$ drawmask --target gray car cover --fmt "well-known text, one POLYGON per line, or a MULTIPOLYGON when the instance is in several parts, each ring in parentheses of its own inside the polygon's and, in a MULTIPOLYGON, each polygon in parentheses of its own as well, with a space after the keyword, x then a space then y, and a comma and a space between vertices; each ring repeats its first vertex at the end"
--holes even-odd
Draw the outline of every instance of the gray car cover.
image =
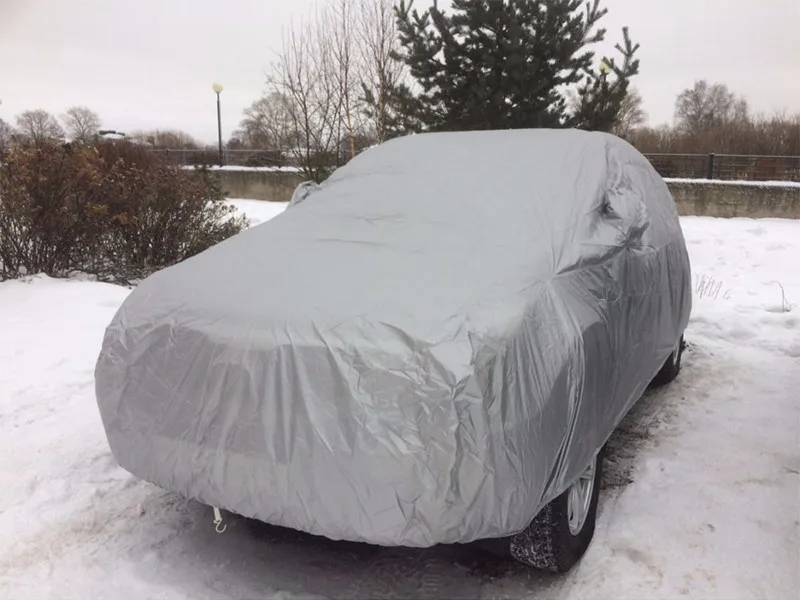
POLYGON ((691 306, 690 266, 675 204, 664 182, 640 153, 612 135, 571 130, 514 130, 414 135, 385 143, 361 154, 318 187, 309 186, 286 212, 144 280, 128 297, 107 329, 96 369, 96 396, 111 450, 121 466, 141 478, 207 504, 270 523, 338 539, 420 547, 511 535, 524 529, 544 505, 568 488, 593 458, 669 356, 687 325, 691 306))

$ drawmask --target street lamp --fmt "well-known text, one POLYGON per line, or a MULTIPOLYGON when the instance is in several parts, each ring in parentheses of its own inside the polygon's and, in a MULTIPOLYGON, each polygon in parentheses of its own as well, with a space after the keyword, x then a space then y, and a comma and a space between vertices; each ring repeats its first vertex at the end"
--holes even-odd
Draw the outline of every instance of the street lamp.
POLYGON ((222 132, 221 129, 221 112, 220 95, 223 90, 223 86, 218 83, 214 83, 212 87, 213 91, 216 93, 217 99, 217 110, 218 132, 219 160, 220 167, 224 163, 223 157, 222 132))

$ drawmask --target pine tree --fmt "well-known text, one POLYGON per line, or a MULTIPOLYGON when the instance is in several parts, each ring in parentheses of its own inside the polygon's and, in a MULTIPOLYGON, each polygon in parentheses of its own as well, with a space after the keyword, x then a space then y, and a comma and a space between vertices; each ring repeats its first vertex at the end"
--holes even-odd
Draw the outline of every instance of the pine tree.
POLYGON ((634 55, 639 46, 633 46, 624 28, 624 46, 616 45, 623 58, 621 67, 608 57, 602 59, 603 72, 596 72, 595 55, 590 46, 604 40, 606 31, 597 25, 608 10, 600 8, 599 0, 454 0, 448 15, 440 10, 435 0, 433 6, 421 13, 412 7, 414 1, 401 0, 396 10, 401 49, 395 57, 406 64, 415 87, 401 86, 393 92, 398 122, 418 123, 417 129, 430 131, 553 127, 580 127, 589 129, 610 130, 615 124, 621 105, 627 94, 629 79, 637 73, 639 64, 634 55), (567 96, 569 88, 577 91, 578 100, 572 113, 568 107, 567 96))
POLYGON ((383 141, 408 134, 426 130, 428 121, 421 112, 420 103, 408 86, 402 83, 384 87, 383 98, 377 98, 374 92, 362 83, 362 98, 364 109, 364 116, 371 121, 380 122, 381 128, 376 133, 377 141, 383 141))
POLYGON ((623 28, 624 46, 618 44, 614 47, 624 56, 623 66, 619 67, 613 59, 605 58, 601 61, 600 72, 596 74, 588 68, 585 72, 585 78, 578 92, 578 102, 575 110, 566 121, 566 125, 590 130, 611 131, 615 130, 625 115, 626 105, 629 101, 630 77, 638 73, 639 62, 632 58, 638 47, 632 44, 627 28, 623 28))

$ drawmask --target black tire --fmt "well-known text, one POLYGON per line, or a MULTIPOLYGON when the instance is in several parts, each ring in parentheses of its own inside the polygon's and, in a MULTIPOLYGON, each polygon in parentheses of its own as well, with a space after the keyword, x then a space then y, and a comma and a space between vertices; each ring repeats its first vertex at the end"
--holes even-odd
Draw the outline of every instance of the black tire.
POLYGON ((656 388, 669 384, 676 379, 680 371, 683 351, 685 347, 685 342, 683 336, 681 336, 677 349, 672 352, 666 360, 660 371, 654 378, 651 383, 651 387, 656 388))
POLYGON ((602 477, 603 455, 601 451, 596 459, 593 488, 587 516, 580 530, 574 535, 570 530, 568 512, 569 489, 546 505, 534 519, 526 530, 512 537, 510 541, 510 553, 514 559, 533 568, 554 573, 564 573, 570 570, 582 557, 592 541, 595 529, 598 501, 602 477))

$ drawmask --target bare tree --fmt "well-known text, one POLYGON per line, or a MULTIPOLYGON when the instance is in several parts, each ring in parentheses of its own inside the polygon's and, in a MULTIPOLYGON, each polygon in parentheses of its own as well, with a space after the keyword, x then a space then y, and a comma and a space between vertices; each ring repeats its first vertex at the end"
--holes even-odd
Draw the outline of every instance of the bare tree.
POLYGON ((296 154, 300 163, 309 167, 308 175, 317 178, 323 176, 318 164, 321 158, 338 163, 354 156, 358 151, 374 142, 387 139, 391 128, 393 95, 405 72, 405 66, 394 57, 398 39, 392 0, 333 0, 308 19, 289 29, 285 36, 282 50, 268 77, 268 88, 273 95, 281 98, 292 123, 291 129, 299 138, 296 154))
POLYGON ((632 131, 645 125, 647 118, 647 114, 644 110, 642 97, 636 88, 629 89, 625 98, 622 103, 618 114, 617 121, 612 131, 616 135, 626 138, 630 135, 632 131))
POLYGON ((99 116, 92 110, 84 106, 75 106, 68 109, 61 118, 63 124, 70 139, 88 144, 96 139, 99 134, 101 123, 99 116))
POLYGON ((366 113, 378 142, 385 141, 389 135, 391 115, 391 94, 405 78, 406 71, 405 66, 401 61, 395 59, 395 54, 399 49, 399 40, 394 11, 394 2, 390 0, 359 0, 356 34, 362 69, 361 78, 361 86, 366 108, 366 113))
POLYGON ((759 114, 749 114, 742 116, 746 103, 739 103, 732 112, 730 120, 704 130, 694 130, 676 126, 672 127, 666 126, 657 128, 643 127, 633 130, 629 139, 640 150, 646 153, 703 154, 707 153, 753 155, 779 155, 796 156, 800 155, 800 114, 789 114, 782 110, 771 115, 759 114))
POLYGON ((38 145, 48 140, 63 140, 65 136, 64 131, 55 118, 45 110, 37 109, 38 110, 25 111, 16 117, 17 127, 18 133, 31 142, 38 145))
POLYGON ((355 26, 353 0, 335 0, 329 11, 324 17, 328 24, 333 63, 333 73, 338 83, 338 93, 341 99, 344 123, 350 158, 356 154, 354 112, 357 96, 357 92, 354 86, 356 79, 355 75, 358 69, 356 50, 353 39, 355 26))
POLYGON ((244 118, 240 121, 239 128, 234 135, 242 142, 242 146, 257 149, 282 150, 297 144, 297 134, 293 127, 292 117, 288 109, 288 99, 278 92, 274 91, 257 100, 244 111, 244 118))
POLYGON ((404 73, 404 66, 393 57, 398 43, 392 0, 333 0, 285 31, 282 48, 267 77, 267 94, 247 109, 237 134, 244 144, 272 145, 281 140, 291 140, 291 153, 310 178, 317 180, 324 178, 329 167, 351 157, 374 141, 388 139, 391 95, 404 73))
POLYGON ((7 123, 4 120, 0 119, 0 158, 8 150, 11 144, 14 133, 14 129, 7 123))
POLYGON ((343 100, 340 84, 341 79, 336 67, 336 58, 330 30, 331 24, 325 12, 317 12, 313 20, 302 20, 298 26, 293 25, 285 32, 282 50, 268 77, 268 89, 283 100, 286 113, 289 117, 292 130, 297 133, 297 143, 289 150, 310 179, 320 181, 326 177, 330 167, 339 160, 339 143, 342 138, 343 122, 343 100))
POLYGON ((736 96, 726 85, 718 83, 710 84, 705 80, 700 80, 695 82, 694 86, 681 92, 677 98, 675 108, 675 118, 677 127, 685 131, 698 133, 707 131, 717 128, 726 123, 747 121, 749 112, 748 103, 744 98, 736 96))
POLYGON ((171 150, 176 149, 197 149, 201 147, 199 143, 192 135, 180 130, 157 130, 146 131, 134 131, 127 137, 132 141, 141 144, 152 146, 153 148, 171 150))

